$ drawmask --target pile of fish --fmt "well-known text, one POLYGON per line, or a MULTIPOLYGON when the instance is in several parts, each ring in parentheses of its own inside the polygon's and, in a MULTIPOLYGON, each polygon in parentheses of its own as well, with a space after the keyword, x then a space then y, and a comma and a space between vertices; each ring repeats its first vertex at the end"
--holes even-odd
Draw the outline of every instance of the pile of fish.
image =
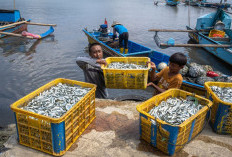
POLYGON ((226 87, 224 88, 216 86, 212 86, 210 87, 212 90, 219 98, 220 99, 225 102, 232 103, 232 88, 230 87, 226 87))
POLYGON ((59 118, 69 110, 82 98, 92 89, 90 88, 83 88, 79 86, 70 86, 66 84, 59 83, 59 84, 50 88, 50 89, 43 92, 29 102, 27 106, 23 106, 22 109, 36 113, 42 115, 54 118, 59 118))
POLYGON ((139 65, 131 63, 127 63, 117 62, 113 62, 109 64, 108 67, 108 68, 113 69, 145 69, 148 67, 145 65, 139 65))
POLYGON ((213 71, 213 69, 211 66, 207 65, 200 65, 196 63, 192 62, 192 63, 185 65, 183 69, 180 70, 180 74, 182 74, 184 80, 188 81, 189 82, 196 83, 203 86, 205 82, 232 82, 232 76, 228 76, 221 73, 222 72, 214 71, 214 72, 218 74, 220 76, 214 77, 208 77, 206 72, 213 71))
MULTIPOLYGON (((189 96, 185 99, 181 98, 170 98, 165 101, 163 101, 157 106, 156 106, 149 111, 148 113, 156 118, 157 118, 166 122, 172 125, 179 125, 189 118, 195 114, 202 108, 203 108, 203 105, 199 104, 197 99, 195 97, 189 96)), ((152 123, 156 125, 155 121, 152 120, 152 123)))

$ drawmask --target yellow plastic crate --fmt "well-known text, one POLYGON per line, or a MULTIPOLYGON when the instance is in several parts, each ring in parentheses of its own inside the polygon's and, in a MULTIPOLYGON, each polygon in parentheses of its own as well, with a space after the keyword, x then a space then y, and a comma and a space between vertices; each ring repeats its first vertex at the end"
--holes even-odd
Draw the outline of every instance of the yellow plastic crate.
POLYGON ((216 133, 223 134, 231 134, 232 136, 232 103, 225 102, 223 101, 219 98, 217 96, 212 90, 210 87, 212 86, 216 86, 224 88, 225 87, 232 87, 232 83, 220 82, 206 82, 205 85, 205 87, 207 91, 207 98, 213 101, 213 105, 211 115, 210 124, 213 129, 216 133))
POLYGON ((214 35, 219 35, 217 37, 224 37, 225 36, 225 32, 224 31, 216 30, 211 30, 209 34, 209 37, 216 37, 214 35))
MULTIPOLYGON (((102 67, 104 75, 105 83, 105 84, 107 88, 122 89, 145 89, 147 88, 148 72, 150 68, 150 63, 146 69, 110 69, 106 67, 108 66, 103 65, 102 67)), ((146 62, 151 60, 147 57, 109 57, 105 59, 108 65, 109 64, 113 62, 131 63, 139 65, 146 65, 146 62)))
POLYGON ((31 93, 12 104, 11 108, 14 112, 16 122, 18 139, 20 144, 54 155, 57 156, 63 155, 71 146, 83 132, 87 127, 95 118, 95 97, 96 85, 67 79, 58 78, 50 82, 31 93), (49 89, 53 86, 57 85, 59 83, 67 84, 73 86, 77 85, 88 88, 92 88, 88 93, 67 112, 63 116, 59 118, 52 118, 21 109, 20 107, 27 105, 28 103, 42 92, 49 89))
POLYGON ((204 126, 206 117, 208 111, 212 105, 211 101, 202 97, 195 95, 195 97, 199 103, 205 106, 199 111, 194 115, 181 124, 179 125, 172 125, 154 117, 147 113, 155 106, 158 106, 162 101, 166 101, 168 98, 175 97, 186 99, 187 96, 193 96, 193 94, 182 90, 176 89, 170 89, 160 94, 155 96, 148 100, 137 106, 137 109, 140 113, 140 134, 141 138, 153 145, 155 147, 167 154, 172 155, 177 151, 184 147, 184 145, 192 139, 199 133, 200 133, 204 126), (151 119, 152 120, 156 120, 156 124, 152 123, 151 119))

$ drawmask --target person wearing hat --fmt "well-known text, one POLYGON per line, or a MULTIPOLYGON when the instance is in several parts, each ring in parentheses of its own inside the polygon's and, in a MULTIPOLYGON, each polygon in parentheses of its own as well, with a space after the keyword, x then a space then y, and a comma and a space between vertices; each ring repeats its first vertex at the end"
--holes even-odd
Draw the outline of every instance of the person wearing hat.
POLYGON ((114 21, 112 25, 110 26, 113 27, 113 39, 114 41, 117 36, 116 33, 120 34, 119 35, 119 41, 120 53, 122 54, 125 49, 125 54, 127 54, 128 50, 128 40, 129 36, 128 31, 121 23, 114 21), (123 43, 124 41, 124 45, 123 47, 123 43))
POLYGON ((225 30, 225 24, 221 21, 219 19, 219 22, 218 20, 214 26, 214 29, 210 31, 210 37, 218 37, 223 38, 225 35, 224 28, 225 30))

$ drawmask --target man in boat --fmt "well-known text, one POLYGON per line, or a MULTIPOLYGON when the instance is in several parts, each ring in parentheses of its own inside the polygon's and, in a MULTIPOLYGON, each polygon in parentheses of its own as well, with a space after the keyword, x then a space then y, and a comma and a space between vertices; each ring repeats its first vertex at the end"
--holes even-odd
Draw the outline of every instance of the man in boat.
POLYGON ((187 61, 187 57, 182 53, 178 52, 179 53, 175 53, 169 57, 169 65, 158 73, 156 75, 156 67, 155 63, 151 62, 151 76, 150 74, 151 80, 153 82, 148 83, 147 86, 151 86, 155 88, 154 96, 155 95, 159 94, 169 89, 174 88, 180 88, 182 84, 183 78, 181 74, 179 73, 182 68, 186 65, 187 61), (153 83, 156 82, 157 84, 153 83))
POLYGON ((122 54, 125 49, 125 54, 127 54, 128 50, 128 41, 129 35, 128 31, 121 23, 114 21, 111 27, 113 27, 113 42, 117 36, 116 33, 119 33, 119 41, 120 53, 122 54), (123 47, 123 43, 124 41, 124 45, 123 47))
POLYGON ((91 57, 77 57, 76 62, 79 67, 83 70, 86 83, 87 82, 92 83, 97 85, 96 94, 96 98, 107 98, 108 94, 107 90, 106 90, 103 72, 101 68, 101 64, 105 64, 106 66, 106 62, 103 58, 103 53, 101 45, 97 43, 92 43, 94 44, 90 44, 89 49, 89 56, 91 57))

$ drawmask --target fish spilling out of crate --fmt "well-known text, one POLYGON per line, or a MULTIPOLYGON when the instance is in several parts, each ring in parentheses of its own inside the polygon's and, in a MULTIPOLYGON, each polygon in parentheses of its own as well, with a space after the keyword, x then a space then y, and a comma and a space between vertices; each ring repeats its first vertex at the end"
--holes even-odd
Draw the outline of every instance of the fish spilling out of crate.
POLYGON ((216 86, 212 86, 210 87, 212 90, 219 98, 220 99, 225 102, 232 103, 232 88, 230 87, 226 87, 224 88, 216 86))
POLYGON ((113 62, 109 64, 108 67, 108 68, 113 69, 145 69, 148 67, 145 65, 140 65, 132 63, 127 63, 117 62, 113 62))
POLYGON ((22 107, 22 109, 36 113, 42 115, 54 118, 59 118, 63 115, 69 110, 91 90, 91 88, 84 88, 80 86, 72 86, 65 84, 59 83, 58 85, 54 86, 47 90, 41 93, 36 97, 30 101, 27 105, 22 107))
MULTIPOLYGON (((189 96, 185 99, 181 98, 170 98, 165 101, 163 101, 157 106, 156 106, 149 111, 149 114, 172 125, 179 125, 189 118, 197 113, 200 109, 204 107, 204 106, 198 103, 198 100, 191 96, 189 96)), ((155 124, 156 122, 153 120, 151 121, 155 124)))

